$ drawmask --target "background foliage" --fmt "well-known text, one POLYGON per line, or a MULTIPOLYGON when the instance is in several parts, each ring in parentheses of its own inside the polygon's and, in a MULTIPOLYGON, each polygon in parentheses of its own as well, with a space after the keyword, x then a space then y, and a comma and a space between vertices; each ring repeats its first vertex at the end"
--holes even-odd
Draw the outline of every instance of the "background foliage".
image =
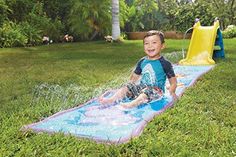
MULTIPOLYGON (((111 34, 111 1, 109 0, 98 1, 88 0, 69 0, 65 1, 61 0, 0 0, 0 11, 1 15, 0 20, 0 39, 1 47, 26 46, 38 45, 42 43, 41 38, 46 35, 55 42, 62 41, 62 37, 66 34, 72 35, 75 40, 94 40, 101 39, 106 35, 111 34), (11 32, 9 29, 14 27, 15 30, 11 32)), ((195 18, 200 18, 202 25, 211 25, 215 17, 219 17, 221 26, 221 29, 225 29, 229 25, 236 25, 236 0, 212 0, 194 0, 196 1, 187 0, 120 0, 120 23, 122 32, 145 31, 152 29, 156 29, 166 31, 170 30, 175 31, 184 32, 192 26, 195 18)))

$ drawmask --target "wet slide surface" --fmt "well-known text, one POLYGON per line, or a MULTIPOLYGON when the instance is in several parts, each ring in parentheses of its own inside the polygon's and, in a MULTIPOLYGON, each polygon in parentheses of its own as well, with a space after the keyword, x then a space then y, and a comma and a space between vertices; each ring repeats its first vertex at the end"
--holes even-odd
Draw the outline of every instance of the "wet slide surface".
MULTIPOLYGON (((164 111, 169 107, 173 105, 173 101, 166 88, 166 93, 162 99, 157 101, 153 101, 130 109, 124 109, 120 107, 119 103, 115 103, 108 106, 101 106, 97 100, 97 98, 92 99, 84 104, 74 108, 67 110, 59 112, 41 121, 28 125, 22 127, 23 131, 31 130, 35 132, 39 132, 56 133, 61 132, 61 133, 73 135, 80 138, 86 138, 100 142, 109 143, 116 143, 114 144, 124 143, 130 140, 131 138, 139 136, 142 132, 147 123, 155 117, 158 118, 158 114, 162 113, 164 111)), ((174 69, 177 76, 178 86, 176 92, 180 98, 186 88, 190 87, 196 82, 198 78, 213 68, 214 66, 211 65, 207 66, 191 66, 173 65, 174 69)), ((115 90, 113 91, 107 91, 106 97, 111 96, 115 90)), ((131 101, 127 99, 126 101, 131 101)))

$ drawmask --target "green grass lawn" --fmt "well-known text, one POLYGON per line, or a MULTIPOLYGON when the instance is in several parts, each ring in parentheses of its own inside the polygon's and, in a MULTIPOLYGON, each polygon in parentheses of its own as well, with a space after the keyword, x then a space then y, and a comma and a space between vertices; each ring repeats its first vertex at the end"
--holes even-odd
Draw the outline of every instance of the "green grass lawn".
MULTIPOLYGON (((236 156, 236 43, 236 39, 223 40, 225 45, 226 59, 217 59, 217 66, 211 71, 199 79, 195 85, 187 90, 181 98, 174 106, 152 120, 145 128, 141 136, 133 139, 126 144, 114 145, 98 144, 92 141, 77 138, 73 136, 65 136, 62 134, 56 134, 50 135, 46 133, 40 134, 29 132, 24 133, 19 130, 24 125, 36 122, 57 112, 63 110, 73 107, 100 94, 108 88, 115 88, 122 84, 127 79, 132 68, 139 59, 144 55, 143 50, 142 41, 126 41, 120 45, 116 43, 112 44, 103 42, 86 42, 66 44, 57 44, 36 47, 0 49, 0 144, 0 156, 6 157, 9 156, 57 156, 176 156, 220 156, 218 157, 236 156), (52 98, 50 90, 55 87, 61 90, 58 97, 52 98), (75 93, 80 93, 75 102, 73 97, 75 93), (68 99, 62 99, 63 94, 68 96, 68 99)), ((166 40, 166 48, 162 53, 168 57, 170 53, 181 51, 183 44, 186 49, 190 41, 172 40, 166 40)), ((170 57, 171 62, 177 62, 181 54, 177 52, 177 56, 170 57)))

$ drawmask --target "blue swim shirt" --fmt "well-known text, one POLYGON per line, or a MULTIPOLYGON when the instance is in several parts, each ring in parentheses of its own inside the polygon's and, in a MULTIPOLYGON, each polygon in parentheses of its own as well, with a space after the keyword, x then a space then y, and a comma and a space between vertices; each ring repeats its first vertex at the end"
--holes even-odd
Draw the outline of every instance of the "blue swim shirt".
POLYGON ((138 61, 138 62, 134 71, 135 74, 140 75, 141 75, 141 78, 140 83, 149 86, 154 86, 159 88, 163 90, 164 91, 166 80, 166 78, 176 77, 172 66, 170 62, 166 60, 162 55, 159 59, 155 60, 150 60, 146 57, 144 57, 138 61))

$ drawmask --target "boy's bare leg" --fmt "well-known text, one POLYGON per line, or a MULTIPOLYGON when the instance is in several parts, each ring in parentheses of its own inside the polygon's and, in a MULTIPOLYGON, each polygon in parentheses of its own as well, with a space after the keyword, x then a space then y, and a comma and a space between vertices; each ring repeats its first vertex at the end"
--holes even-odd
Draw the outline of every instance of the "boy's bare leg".
POLYGON ((109 104, 115 102, 115 101, 123 99, 125 97, 127 92, 128 92, 128 89, 125 85, 124 87, 120 88, 114 95, 109 98, 104 98, 103 96, 99 98, 99 102, 104 105, 107 104, 109 104))
POLYGON ((137 97, 137 98, 132 101, 127 103, 122 103, 122 105, 121 103, 122 107, 126 108, 130 108, 140 105, 140 104, 148 102, 148 99, 146 94, 142 93, 137 97))

